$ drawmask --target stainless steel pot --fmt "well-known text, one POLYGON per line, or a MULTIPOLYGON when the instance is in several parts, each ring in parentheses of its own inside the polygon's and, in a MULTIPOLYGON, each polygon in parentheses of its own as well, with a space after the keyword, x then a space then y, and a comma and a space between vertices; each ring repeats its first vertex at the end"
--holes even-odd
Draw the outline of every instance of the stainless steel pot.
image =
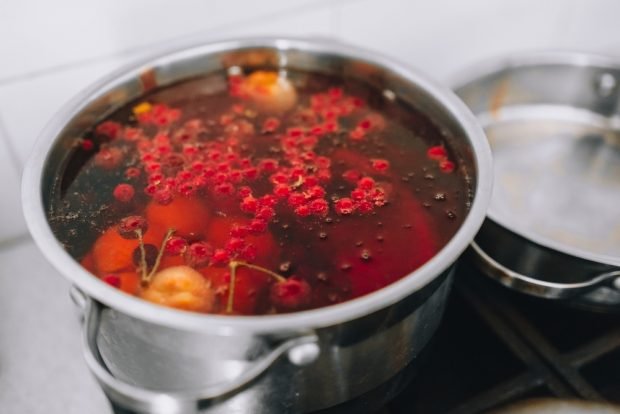
POLYGON ((192 47, 120 70, 82 93, 57 115, 45 129, 27 166, 23 182, 23 203, 30 231, 48 260, 76 286, 74 297, 84 310, 84 349, 87 363, 110 398, 118 404, 139 412, 168 413, 272 413, 307 412, 333 406, 361 395, 386 381, 414 360, 433 334, 440 320, 450 285, 452 265, 473 238, 484 217, 491 190, 490 150, 482 131, 469 111, 452 93, 399 64, 367 52, 334 43, 301 40, 261 39, 226 42, 192 47), (284 315, 239 317, 194 314, 156 306, 113 289, 88 273, 63 250, 50 230, 45 215, 52 186, 59 176, 70 148, 69 142, 102 117, 151 88, 193 76, 224 70, 235 65, 245 67, 286 67, 362 78, 410 103, 433 119, 444 131, 450 146, 462 159, 470 174, 473 198, 470 211, 456 235, 433 259, 407 277, 375 293, 335 306, 284 315))
POLYGON ((539 297, 564 300, 572 304, 610 311, 620 311, 620 98, 620 61, 604 57, 572 53, 533 53, 493 61, 466 72, 456 84, 455 90, 476 115, 486 132, 494 154, 496 183, 486 221, 472 246, 475 258, 484 272, 508 287, 539 297))

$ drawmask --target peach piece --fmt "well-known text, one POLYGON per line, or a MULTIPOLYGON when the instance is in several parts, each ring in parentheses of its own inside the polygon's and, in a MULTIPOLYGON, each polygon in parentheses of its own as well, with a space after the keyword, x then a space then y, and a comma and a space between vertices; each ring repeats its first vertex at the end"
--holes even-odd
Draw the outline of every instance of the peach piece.
POLYGON ((146 300, 161 305, 183 310, 199 312, 208 312, 212 310, 214 303, 214 292, 211 287, 211 283, 204 278, 199 272, 187 266, 176 266, 162 270, 155 274, 149 286, 141 292, 141 297, 146 300))
POLYGON ((146 208, 146 217, 149 225, 155 225, 162 228, 168 229, 172 228, 175 229, 175 235, 186 237, 191 237, 203 235, 205 233, 208 226, 211 214, 207 206, 200 200, 195 198, 177 197, 170 204, 164 205, 152 201, 146 208))
POLYGON ((287 78, 274 71, 255 71, 246 78, 244 83, 245 91, 251 100, 255 102, 260 110, 269 113, 279 113, 284 112, 294 107, 297 101, 297 94, 295 88, 287 78))
MULTIPOLYGON (((93 246, 91 254, 92 254, 95 269, 97 274, 101 276, 108 273, 114 273, 125 270, 130 270, 135 268, 133 261, 134 250, 140 245, 138 239, 125 239, 119 233, 116 226, 112 226, 107 230, 98 238, 93 246)), ((152 228, 148 228, 144 236, 144 240, 145 244, 154 244, 158 249, 163 239, 163 232, 161 228, 157 226, 152 226, 152 228)))
POLYGON ((131 271, 127 272, 118 273, 117 275, 120 279, 121 284, 119 289, 126 293, 132 295, 137 295, 140 289, 140 278, 139 274, 135 271, 131 271))

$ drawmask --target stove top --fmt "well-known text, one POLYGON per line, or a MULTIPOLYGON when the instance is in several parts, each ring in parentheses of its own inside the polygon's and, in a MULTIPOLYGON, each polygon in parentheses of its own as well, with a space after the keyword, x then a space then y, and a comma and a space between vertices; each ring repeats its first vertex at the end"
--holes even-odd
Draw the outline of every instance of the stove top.
POLYGON ((620 403, 620 315, 603 314, 571 308, 559 303, 528 297, 505 288, 481 275, 467 260, 462 260, 457 269, 454 288, 442 323, 414 379, 380 414, 422 413, 427 414, 468 414, 479 413, 529 398, 565 398, 620 403))

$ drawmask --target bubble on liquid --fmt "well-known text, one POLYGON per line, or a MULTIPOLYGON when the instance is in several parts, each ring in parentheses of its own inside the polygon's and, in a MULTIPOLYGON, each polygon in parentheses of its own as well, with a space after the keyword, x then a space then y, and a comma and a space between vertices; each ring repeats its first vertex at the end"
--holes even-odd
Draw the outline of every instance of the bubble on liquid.
POLYGON ((372 257, 371 253, 368 249, 364 249, 361 251, 360 258, 364 261, 369 261, 372 257))
POLYGON ((412 229, 413 226, 411 224, 407 223, 402 226, 405 229, 412 229))
POLYGON ((439 192, 434 195, 434 199, 437 201, 445 201, 447 198, 446 193, 442 192, 439 192))
POLYGON ((435 178, 433 174, 427 173, 429 174, 425 174, 424 179, 429 180, 434 180, 434 178, 435 178))
POLYGON ((325 232, 321 232, 319 233, 319 237, 322 241, 323 240, 327 239, 327 233, 325 232))
POLYGON ((344 262, 340 264, 340 269, 344 271, 347 271, 351 269, 352 267, 352 265, 351 264, 347 262, 344 262))
POLYGON ((286 261, 279 264, 279 271, 282 273, 286 273, 290 271, 291 267, 291 263, 290 261, 286 261))
POLYGON ((450 219, 455 219, 457 217, 455 213, 451 210, 447 210, 446 212, 446 216, 450 219))
POLYGON ((384 236, 380 234, 381 235, 377 235, 376 238, 377 241, 382 242, 384 241, 384 236))
POLYGON ((327 273, 323 272, 319 272, 317 275, 317 279, 324 282, 328 280, 327 273))
POLYGON ((361 247, 363 245, 363 241, 360 240, 356 242, 355 245, 357 247, 361 247))
POLYGON ((325 223, 331 224, 333 222, 333 218, 329 217, 326 217, 324 221, 325 221, 325 223))
POLYGON ((431 207, 431 203, 429 202, 423 202, 422 204, 425 208, 429 208, 431 207))

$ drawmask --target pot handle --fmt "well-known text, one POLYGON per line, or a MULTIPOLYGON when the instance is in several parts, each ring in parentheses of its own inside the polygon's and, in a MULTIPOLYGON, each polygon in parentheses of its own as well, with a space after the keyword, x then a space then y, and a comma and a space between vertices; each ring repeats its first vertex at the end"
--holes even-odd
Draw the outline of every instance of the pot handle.
POLYGON ((572 283, 563 283, 547 282, 527 276, 510 269, 497 261, 489 255, 473 240, 470 247, 476 262, 484 272, 504 285, 529 294, 540 297, 554 299, 566 299, 587 293, 600 287, 606 287, 617 290, 620 294, 620 270, 615 270, 599 274, 586 282, 572 283))
POLYGON ((106 368, 101 356, 98 351, 96 342, 103 306, 73 287, 71 296, 75 303, 83 306, 83 352, 88 366, 110 399, 124 408, 140 413, 165 414, 175 414, 198 413, 199 403, 203 407, 213 400, 229 397, 241 391, 260 377, 277 361, 282 357, 286 355, 291 363, 298 366, 303 366, 311 363, 318 357, 320 350, 318 343, 318 337, 314 334, 309 334, 286 340, 273 349, 237 378, 227 383, 220 383, 200 389, 180 392, 170 392, 150 390, 128 383, 114 377, 106 368))

